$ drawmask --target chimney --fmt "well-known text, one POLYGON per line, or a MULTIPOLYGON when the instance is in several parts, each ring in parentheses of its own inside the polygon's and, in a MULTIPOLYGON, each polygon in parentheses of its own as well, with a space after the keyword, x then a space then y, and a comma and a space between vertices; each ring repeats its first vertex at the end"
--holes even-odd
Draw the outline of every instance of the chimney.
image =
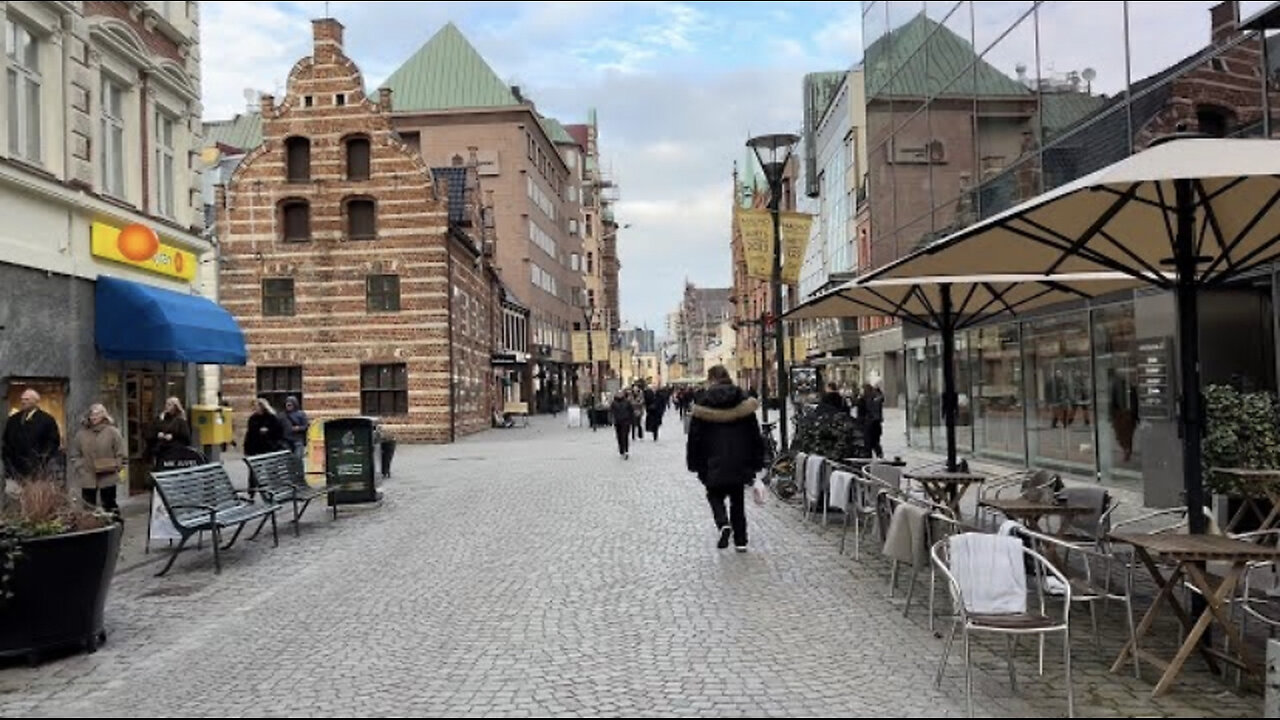
POLYGON ((1211 8, 1211 44, 1216 45, 1222 45, 1232 37, 1238 30, 1240 18, 1239 4, 1237 0, 1227 0, 1211 8))
POLYGON ((383 87, 379 89, 379 107, 384 112, 390 113, 392 110, 392 88, 383 87))
POLYGON ((314 46, 313 55, 317 63, 334 63, 343 50, 343 40, 344 26, 335 19, 331 18, 312 20, 314 46))
POLYGON ((258 98, 260 111, 264 118, 268 117, 274 112, 275 104, 274 95, 266 93, 261 93, 258 98))

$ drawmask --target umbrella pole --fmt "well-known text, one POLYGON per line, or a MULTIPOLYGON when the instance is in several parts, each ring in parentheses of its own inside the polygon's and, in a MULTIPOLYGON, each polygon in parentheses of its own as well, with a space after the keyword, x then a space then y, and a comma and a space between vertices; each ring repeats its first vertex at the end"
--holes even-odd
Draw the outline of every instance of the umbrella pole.
POLYGON ((955 365, 955 325, 953 303, 950 284, 940 285, 941 303, 942 369, 943 380, 942 407, 944 419, 946 440, 947 470, 954 473, 957 469, 956 428, 958 401, 956 390, 955 365))
POLYGON ((1179 362, 1181 378, 1181 428, 1183 440, 1183 480, 1188 513, 1189 532, 1203 535, 1207 526, 1205 515, 1202 473, 1202 420, 1199 355, 1198 293, 1196 283, 1197 262, 1195 242, 1195 205, 1193 183, 1188 179, 1176 179, 1175 184, 1177 224, 1174 246, 1174 262, 1176 270, 1175 294, 1179 333, 1179 362))

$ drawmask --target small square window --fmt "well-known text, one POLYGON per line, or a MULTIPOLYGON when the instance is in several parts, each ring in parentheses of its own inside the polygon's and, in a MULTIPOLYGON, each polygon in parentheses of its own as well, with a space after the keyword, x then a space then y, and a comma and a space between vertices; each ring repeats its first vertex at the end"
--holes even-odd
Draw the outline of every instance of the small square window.
POLYGON ((346 93, 340 93, 335 95, 335 105, 340 107, 346 105, 346 93))
POLYGON ((314 98, 310 95, 305 95, 303 98, 303 105, 308 108, 312 107, 314 103, 314 98))

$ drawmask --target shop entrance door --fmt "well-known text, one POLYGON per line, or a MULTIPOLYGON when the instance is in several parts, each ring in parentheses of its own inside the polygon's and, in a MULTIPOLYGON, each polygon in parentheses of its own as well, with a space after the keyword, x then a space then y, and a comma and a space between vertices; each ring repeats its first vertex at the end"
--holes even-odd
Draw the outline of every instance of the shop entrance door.
POLYGON ((185 372, 182 365, 154 363, 127 363, 125 369, 125 408, 128 451, 128 487, 131 495, 147 492, 149 488, 149 474, 153 466, 152 443, 156 423, 163 411, 166 398, 176 395, 187 407, 185 372))

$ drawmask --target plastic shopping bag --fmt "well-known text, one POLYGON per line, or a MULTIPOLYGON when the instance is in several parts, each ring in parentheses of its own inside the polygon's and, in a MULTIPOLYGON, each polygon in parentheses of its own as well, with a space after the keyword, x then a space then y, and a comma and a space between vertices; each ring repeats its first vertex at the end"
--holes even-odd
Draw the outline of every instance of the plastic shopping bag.
POLYGON ((756 504, 762 506, 765 504, 768 491, 761 478, 756 478, 751 488, 752 498, 756 504))

